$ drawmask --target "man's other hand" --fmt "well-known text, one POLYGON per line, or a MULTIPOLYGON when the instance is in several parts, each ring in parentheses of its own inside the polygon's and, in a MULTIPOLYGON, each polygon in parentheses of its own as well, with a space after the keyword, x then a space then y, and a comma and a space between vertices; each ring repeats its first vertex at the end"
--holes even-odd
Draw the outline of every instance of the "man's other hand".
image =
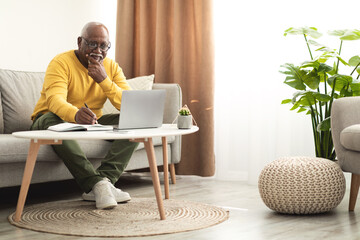
POLYGON ((81 107, 78 111, 75 116, 75 119, 76 123, 83 124, 91 124, 91 125, 96 123, 97 122, 97 118, 96 116, 89 108, 81 107))
POLYGON ((97 83, 100 83, 107 78, 107 75, 105 69, 103 65, 103 61, 102 56, 91 56, 87 54, 86 56, 88 60, 88 75, 94 79, 97 83))

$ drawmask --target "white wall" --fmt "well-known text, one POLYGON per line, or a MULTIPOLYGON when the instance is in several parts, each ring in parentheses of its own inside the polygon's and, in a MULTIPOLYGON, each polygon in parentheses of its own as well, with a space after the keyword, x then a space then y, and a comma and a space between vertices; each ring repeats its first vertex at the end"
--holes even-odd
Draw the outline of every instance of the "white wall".
MULTIPOLYGON (((0 28, 1 32, 0 43, 1 51, 0 64, 0 68, 5 69, 32 71, 45 71, 48 64, 55 55, 65 51, 77 48, 77 38, 80 34, 82 28, 87 22, 94 21, 98 21, 104 23, 108 28, 110 32, 110 42, 115 43, 116 17, 117 0, 11 0, 0 0, 0 28)), ((114 58, 114 52, 115 46, 113 45, 108 54, 109 58, 114 58)))
MULTIPOLYGON (((220 179, 235 180, 247 180, 252 184, 256 184, 260 172, 266 164, 281 156, 294 156, 299 155, 314 156, 313 139, 310 118, 304 114, 289 111, 291 105, 280 105, 282 99, 291 98, 295 91, 283 83, 285 76, 279 73, 280 65, 288 62, 298 64, 309 59, 309 54, 302 36, 283 36, 284 31, 290 27, 314 26, 326 35, 328 30, 359 28, 358 11, 359 2, 355 0, 344 0, 340 2, 333 0, 304 0, 300 1, 278 0, 269 1, 265 0, 248 1, 228 0, 214 0, 215 50, 215 69, 216 73, 215 82, 215 131, 216 177, 220 179)), ((343 56, 347 60, 354 55, 360 54, 360 41, 348 42, 343 43, 343 56)), ((333 48, 338 48, 340 42, 333 37, 326 37, 319 41, 333 48)))

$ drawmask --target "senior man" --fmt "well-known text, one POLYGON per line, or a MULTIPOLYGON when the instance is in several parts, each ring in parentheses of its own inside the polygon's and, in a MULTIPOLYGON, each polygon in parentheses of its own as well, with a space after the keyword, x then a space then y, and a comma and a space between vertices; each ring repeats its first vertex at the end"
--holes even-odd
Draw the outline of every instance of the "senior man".
MULTIPOLYGON (((106 57, 108 51, 111 45, 109 41, 109 31, 102 23, 90 22, 84 26, 81 32, 81 36, 77 38, 78 49, 59 54, 48 65, 40 98, 37 103, 31 117, 33 122, 30 130, 41 130, 46 129, 50 126, 64 122, 73 122, 83 124, 93 124, 98 123, 106 125, 114 125, 118 123, 119 114, 102 115, 102 107, 108 98, 113 106, 120 110, 122 91, 130 89, 122 70, 116 62, 106 57), (88 107, 84 106, 85 102, 88 107)), ((113 184, 117 182, 129 161, 138 144, 125 140, 117 140, 113 141, 110 149, 99 167, 95 169, 85 155, 76 141, 65 139, 61 145, 52 145, 53 149, 63 161, 81 188, 85 192, 82 196, 84 200, 96 201, 96 207, 100 209, 110 209, 115 207, 118 202, 125 202, 131 199, 129 194, 118 189, 113 184)))

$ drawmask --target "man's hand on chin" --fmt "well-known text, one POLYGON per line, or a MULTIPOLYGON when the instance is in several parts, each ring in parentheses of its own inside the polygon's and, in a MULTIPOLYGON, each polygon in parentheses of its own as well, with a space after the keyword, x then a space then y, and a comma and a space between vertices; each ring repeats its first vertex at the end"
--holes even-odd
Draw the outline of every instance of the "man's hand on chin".
POLYGON ((88 60, 88 75, 94 79, 97 83, 100 83, 107 78, 107 75, 105 69, 103 65, 103 56, 100 54, 90 53, 90 55, 87 54, 86 56, 88 60))

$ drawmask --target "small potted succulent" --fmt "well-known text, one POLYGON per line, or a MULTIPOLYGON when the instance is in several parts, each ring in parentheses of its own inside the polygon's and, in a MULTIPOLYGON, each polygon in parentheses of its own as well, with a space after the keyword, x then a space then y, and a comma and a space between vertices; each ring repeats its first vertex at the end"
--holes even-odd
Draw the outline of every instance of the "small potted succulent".
POLYGON ((179 110, 179 114, 177 120, 177 127, 180 129, 187 129, 191 128, 193 124, 192 123, 192 116, 190 111, 186 104, 179 110))

